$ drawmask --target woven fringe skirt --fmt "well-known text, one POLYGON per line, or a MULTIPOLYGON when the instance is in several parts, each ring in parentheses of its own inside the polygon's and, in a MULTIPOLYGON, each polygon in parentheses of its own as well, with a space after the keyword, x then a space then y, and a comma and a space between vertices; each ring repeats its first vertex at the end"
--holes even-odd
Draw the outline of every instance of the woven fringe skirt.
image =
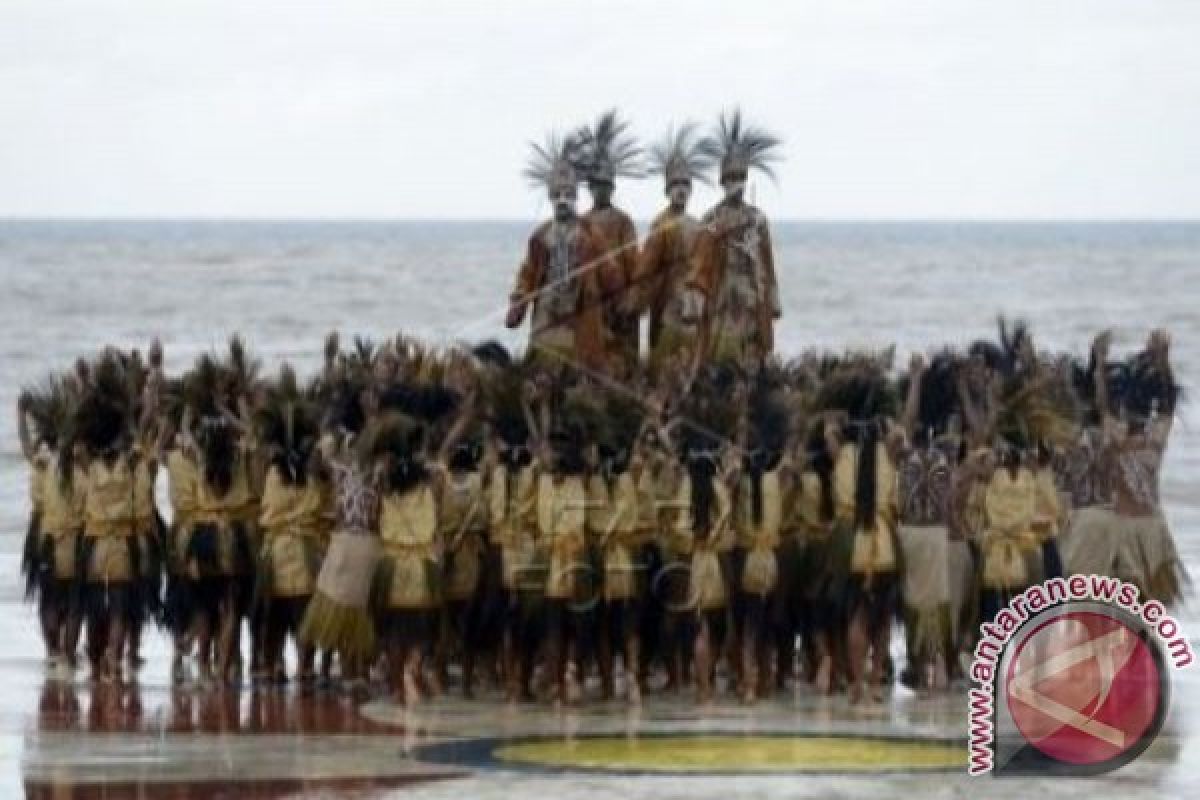
POLYGON ((367 659, 374 653, 376 638, 374 625, 368 607, 371 586, 379 562, 380 546, 378 538, 367 534, 338 531, 332 535, 329 548, 317 579, 317 585, 299 630, 298 639, 308 645, 339 653, 348 658, 367 659))
POLYGON ((918 652, 929 653, 940 651, 945 640, 950 617, 950 570, 948 534, 945 526, 935 525, 924 526, 900 525, 898 534, 904 568, 902 591, 911 644, 918 652))

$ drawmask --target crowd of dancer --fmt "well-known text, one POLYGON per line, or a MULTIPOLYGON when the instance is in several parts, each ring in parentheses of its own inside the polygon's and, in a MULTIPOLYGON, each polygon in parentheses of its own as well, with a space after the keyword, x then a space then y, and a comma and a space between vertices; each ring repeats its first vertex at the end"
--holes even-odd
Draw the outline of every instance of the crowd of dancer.
POLYGON ((83 629, 91 672, 100 680, 122 680, 138 667, 145 628, 161 626, 174 640, 173 676, 210 685, 287 680, 286 644, 295 643, 297 678, 306 685, 335 679, 353 692, 383 683, 405 703, 444 689, 452 676, 467 695, 484 679, 513 699, 578 700, 597 682, 599 695, 638 702, 645 687, 735 692, 748 703, 797 679, 859 701, 895 680, 936 690, 958 676, 977 627, 1028 585, 1063 572, 1114 575, 1169 605, 1179 598, 1184 575, 1159 503, 1159 476, 1178 396, 1165 333, 1155 331, 1141 351, 1114 361, 1103 333, 1086 356, 1039 353, 1026 326, 1001 326, 999 339, 940 349, 897 370, 890 353, 776 355, 772 325, 783 314, 766 217, 744 197, 751 170, 770 173, 781 141, 732 111, 703 138, 690 123, 672 130, 647 153, 649 171, 661 175, 668 203, 640 245, 632 219, 612 203, 617 178, 643 175, 642 151, 615 110, 535 148, 526 174, 547 192, 553 215, 531 234, 508 306, 507 326, 530 325, 527 354, 517 359, 497 343, 436 349, 408 337, 347 348, 331 333, 319 375, 302 382, 288 365, 268 380, 237 337, 226 354, 204 356, 184 375, 167 377, 157 342, 144 354, 110 349, 20 395, 19 430, 31 471, 31 521, 22 562, 51 660, 74 667, 83 629), (715 167, 723 198, 699 220, 686 213, 692 185, 715 167), (894 676, 889 639, 900 621, 908 663, 894 676), (169 525, 158 510, 155 489, 161 472, 169 489, 169 525), (592 195, 591 211, 575 211, 580 181, 592 195))
POLYGON ((938 690, 958 676, 979 624, 1031 583, 1063 573, 1114 574, 1169 605, 1179 599, 1185 578, 1159 503, 1160 469, 1178 397, 1166 334, 1155 331, 1139 351, 1116 360, 1103 333, 1085 356, 1039 352, 1027 326, 1001 324, 999 336, 894 364, 892 352, 811 353, 746 360, 651 359, 617 382, 531 350, 518 358, 496 343, 434 348, 403 335, 379 344, 328 337, 319 374, 302 381, 287 364, 269 378, 236 336, 225 353, 203 355, 186 373, 169 377, 157 342, 145 352, 108 349, 22 393, 18 411, 22 448, 31 466, 31 519, 22 562, 50 660, 73 668, 81 648, 96 680, 124 681, 137 670, 145 633, 160 627, 174 642, 173 678, 207 686, 288 681, 287 645, 295 645, 294 679, 307 687, 330 681, 356 693, 383 686, 406 704, 443 691, 497 687, 511 700, 577 701, 691 688, 703 702, 722 692, 751 702, 800 680, 819 693, 846 692, 852 701, 879 696, 892 681, 938 690), (903 630, 907 663, 892 670, 892 630, 903 630), (159 511, 155 489, 164 474, 169 507, 159 511))

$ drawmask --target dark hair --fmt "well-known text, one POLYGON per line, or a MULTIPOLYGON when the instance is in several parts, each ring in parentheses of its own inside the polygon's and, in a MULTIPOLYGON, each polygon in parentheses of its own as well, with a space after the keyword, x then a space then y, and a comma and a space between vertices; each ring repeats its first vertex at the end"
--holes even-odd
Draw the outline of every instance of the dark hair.
POLYGON ((425 481, 428 476, 428 470, 420 461, 415 459, 408 453, 394 453, 386 477, 386 485, 389 493, 403 493, 425 481))
POLYGON ((554 457, 553 471, 557 474, 569 476, 582 475, 588 468, 584 457, 581 431, 569 427, 551 432, 549 441, 554 457))
POLYGON ((366 416, 359 395, 359 388, 348 382, 342 382, 334 391, 330 409, 329 422, 333 425, 343 428, 353 433, 358 433, 363 430, 366 420, 366 416))
POLYGON ((284 484, 288 486, 306 486, 308 478, 308 468, 311 452, 304 452, 295 448, 277 449, 271 460, 271 464, 276 467, 284 484))
POLYGON ((818 478, 820 486, 820 500, 819 509, 820 519, 824 522, 832 521, 834 513, 833 486, 832 478, 834 463, 826 443, 824 431, 820 425, 815 425, 810 432, 806 446, 806 453, 809 465, 818 478))
POLYGON ((479 462, 481 455, 481 445, 475 438, 458 442, 449 454, 449 466, 451 470, 469 470, 474 468, 479 462))
POLYGON ((880 434, 877 422, 873 421, 866 424, 858 443, 858 459, 855 490, 855 524, 859 530, 870 530, 874 526, 877 504, 877 459, 880 434))
POLYGON ((217 492, 218 496, 223 496, 231 489, 233 482, 233 471, 237 458, 236 444, 232 429, 228 424, 220 420, 206 420, 202 423, 199 443, 204 457, 204 480, 217 492))
POLYGON ((685 462, 691 485, 691 495, 690 499, 693 528, 693 533, 707 536, 712 520, 712 514, 715 503, 715 496, 712 480, 716 473, 716 466, 714 461, 709 455, 690 454, 685 462))

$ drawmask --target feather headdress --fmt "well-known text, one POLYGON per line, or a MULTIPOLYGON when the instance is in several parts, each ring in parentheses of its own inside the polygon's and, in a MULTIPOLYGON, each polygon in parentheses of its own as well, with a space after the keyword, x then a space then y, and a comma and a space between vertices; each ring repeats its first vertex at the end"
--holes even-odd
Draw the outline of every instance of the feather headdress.
POLYGON ((255 415, 255 426, 260 439, 265 445, 270 463, 278 469, 285 483, 289 485, 303 485, 307 479, 307 467, 318 440, 318 423, 312 388, 301 388, 293 369, 285 364, 281 369, 278 381, 267 388, 265 402, 255 415))
POLYGON ((713 134, 702 140, 700 147, 703 153, 719 164, 721 178, 745 173, 752 169, 758 169, 774 181, 775 177, 773 166, 783 158, 777 150, 783 141, 762 128, 744 122, 740 108, 721 114, 713 134))
POLYGON ((533 187, 543 187, 551 193, 560 188, 577 188, 581 173, 586 169, 584 149, 577 133, 566 136, 556 133, 550 133, 543 144, 531 143, 531 154, 523 174, 533 187))
POLYGON ((52 374, 34 388, 26 389, 23 394, 28 399, 28 413, 34 424, 36 436, 52 448, 57 448, 69 438, 68 431, 72 426, 79 398, 75 382, 67 375, 52 374))
POLYGON ((76 410, 76 427, 84 443, 94 455, 107 454, 126 443, 133 415, 132 401, 129 395, 129 380, 118 353, 114 350, 105 353, 88 369, 88 378, 76 410))
POLYGON ((1136 417, 1148 418, 1158 414, 1174 415, 1177 403, 1183 394, 1183 388, 1176 382, 1174 372, 1168 361, 1156 357, 1150 350, 1144 350, 1129 357, 1124 368, 1124 390, 1118 398, 1121 408, 1136 417))
MULTIPOLYGON (((917 403, 914 438, 921 444, 927 444, 937 437, 947 432, 952 417, 961 414, 958 386, 960 357, 947 347, 934 355, 922 375, 917 403)), ((908 395, 912 375, 905 371, 897 380, 897 396, 902 398, 908 395)))
POLYGON ((616 177, 638 178, 642 176, 641 159, 642 149, 635 138, 628 132, 629 122, 620 118, 618 111, 614 108, 602 113, 591 126, 585 126, 579 130, 577 137, 581 145, 587 181, 612 183, 616 177))
POLYGON ((697 134, 697 126, 690 121, 677 128, 672 126, 661 140, 650 147, 648 155, 650 173, 663 176, 665 185, 670 186, 676 183, 709 182, 706 172, 713 164, 712 156, 702 146, 702 141, 697 134))
POLYGON ((898 404, 894 385, 888 380, 887 369, 891 361, 890 352, 880 357, 872 357, 862 354, 851 354, 844 358, 829 357, 822 367, 822 380, 814 401, 815 409, 823 411, 834 410, 847 412, 852 422, 862 423, 869 422, 878 417, 894 415, 898 404))
POLYGON ((427 471, 420 457, 424 441, 424 428, 418 421, 399 412, 387 412, 373 419, 364 432, 360 448, 364 460, 370 463, 387 462, 386 486, 390 492, 403 492, 425 478, 427 471))

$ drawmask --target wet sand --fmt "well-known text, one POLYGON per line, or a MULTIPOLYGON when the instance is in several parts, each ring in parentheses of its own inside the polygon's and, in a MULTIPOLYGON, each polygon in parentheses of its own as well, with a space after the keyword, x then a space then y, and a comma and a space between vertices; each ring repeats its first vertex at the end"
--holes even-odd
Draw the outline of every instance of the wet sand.
POLYGON ((803 687, 748 708, 727 697, 702 710, 688 697, 651 694, 640 709, 600 701, 563 712, 547 705, 508 706, 486 690, 474 702, 446 696, 409 711, 381 698, 361 704, 329 692, 301 693, 292 687, 259 691, 169 686, 163 638, 152 633, 146 647, 147 663, 134 683, 124 686, 92 684, 84 669, 73 676, 44 668, 32 609, 6 588, 0 598, 0 640, 5 642, 0 672, 0 795, 50 798, 385 797, 449 797, 644 798, 813 797, 1028 797, 1035 793, 1061 797, 1090 797, 1111 789, 1123 797, 1200 797, 1200 684, 1194 671, 1174 674, 1172 704, 1162 734, 1141 759, 1114 774, 1090 779, 971 778, 965 774, 965 694, 917 694, 898 687, 880 704, 851 709, 844 697, 819 698, 803 687))

